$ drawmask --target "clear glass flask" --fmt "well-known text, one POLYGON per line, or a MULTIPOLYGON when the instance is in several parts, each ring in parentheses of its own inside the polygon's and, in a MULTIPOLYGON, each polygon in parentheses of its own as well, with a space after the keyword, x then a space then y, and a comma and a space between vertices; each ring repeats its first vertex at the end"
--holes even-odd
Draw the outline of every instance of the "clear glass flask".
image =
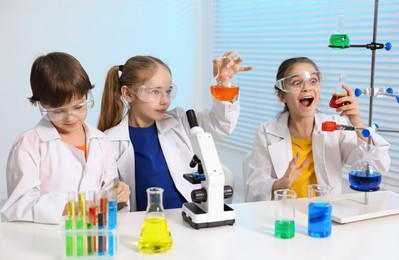
POLYGON ((151 187, 146 190, 148 199, 146 213, 144 223, 143 222, 140 238, 138 244, 138 251, 141 253, 150 254, 161 253, 165 252, 171 248, 173 243, 171 235, 167 221, 165 215, 163 205, 163 189, 156 187, 151 187))
MULTIPOLYGON (((236 78, 226 76, 222 70, 221 72, 219 67, 218 66, 218 71, 216 76, 212 79, 210 86, 210 91, 213 98, 219 101, 230 101, 238 97, 239 93, 239 84, 236 78)), ((222 59, 222 63, 225 62, 229 62, 228 58, 226 57, 220 57, 217 59, 222 59)))
POLYGON ((350 41, 349 37, 344 31, 344 15, 337 15, 337 31, 330 36, 329 45, 330 43, 329 47, 331 47, 334 49, 341 49, 349 47, 349 43, 350 41))
POLYGON ((366 192, 379 190, 379 186, 381 182, 381 172, 377 165, 372 159, 373 150, 376 148, 369 144, 365 144, 358 147, 363 151, 363 158, 355 162, 352 166, 349 175, 350 188, 354 189, 353 190, 366 192))
POLYGON ((332 108, 337 108, 347 104, 347 102, 345 102, 338 104, 337 105, 336 100, 340 98, 348 95, 347 91, 341 86, 346 85, 346 74, 341 74, 339 77, 338 84, 330 100, 329 105, 332 108))

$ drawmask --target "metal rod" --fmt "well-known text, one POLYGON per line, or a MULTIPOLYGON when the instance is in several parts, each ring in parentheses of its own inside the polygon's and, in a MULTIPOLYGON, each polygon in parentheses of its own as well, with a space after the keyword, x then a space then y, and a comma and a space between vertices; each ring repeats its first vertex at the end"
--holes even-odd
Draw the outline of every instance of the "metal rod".
POLYGON ((399 133, 399 130, 390 130, 378 129, 377 132, 393 133, 399 133))
MULTIPOLYGON (((375 62, 375 49, 372 49, 371 65, 370 84, 370 88, 371 92, 369 106, 369 120, 368 124, 370 128, 372 125, 372 117, 374 90, 374 82, 375 62)), ((373 33, 373 42, 377 42, 377 33, 378 13, 378 0, 375 0, 374 13, 373 33)), ((371 137, 369 137, 368 140, 368 144, 371 144, 371 137)))
POLYGON ((368 205, 369 197, 369 192, 365 192, 364 203, 366 205, 368 205))

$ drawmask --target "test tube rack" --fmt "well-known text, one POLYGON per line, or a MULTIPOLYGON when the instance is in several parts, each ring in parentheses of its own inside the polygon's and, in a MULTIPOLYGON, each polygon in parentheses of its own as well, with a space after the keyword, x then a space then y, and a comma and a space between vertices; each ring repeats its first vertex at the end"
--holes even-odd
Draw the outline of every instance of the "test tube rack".
POLYGON ((85 193, 79 193, 78 208, 78 214, 75 215, 75 202, 72 198, 68 202, 68 216, 65 220, 65 224, 63 227, 64 247, 65 259, 77 259, 96 258, 100 257, 105 259, 116 255, 118 242, 117 225, 117 206, 116 201, 111 195, 109 200, 107 196, 101 197, 98 205, 92 201, 86 201, 85 193), (89 208, 85 206, 89 204, 89 208))

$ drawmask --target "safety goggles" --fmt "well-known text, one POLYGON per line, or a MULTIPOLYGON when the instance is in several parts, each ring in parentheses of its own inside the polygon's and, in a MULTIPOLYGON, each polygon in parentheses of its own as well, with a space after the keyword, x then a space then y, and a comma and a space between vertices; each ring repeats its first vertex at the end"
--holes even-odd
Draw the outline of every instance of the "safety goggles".
POLYGON ((94 100, 90 90, 86 98, 85 98, 73 105, 66 106, 55 108, 43 108, 41 104, 39 102, 39 109, 41 113, 44 118, 50 121, 55 122, 61 121, 69 116, 80 117, 85 116, 83 115, 87 114, 94 105, 94 100))
POLYGON ((275 86, 279 89, 285 92, 294 92, 301 91, 307 82, 307 85, 313 88, 317 87, 320 87, 320 82, 322 74, 318 71, 308 72, 309 71, 304 71, 304 72, 288 76, 284 78, 280 79, 275 82, 275 86))
POLYGON ((164 96, 170 101, 171 101, 175 98, 177 91, 177 86, 172 84, 171 86, 167 87, 156 87, 141 85, 143 86, 138 87, 136 95, 138 98, 145 102, 156 102, 161 100, 164 96))

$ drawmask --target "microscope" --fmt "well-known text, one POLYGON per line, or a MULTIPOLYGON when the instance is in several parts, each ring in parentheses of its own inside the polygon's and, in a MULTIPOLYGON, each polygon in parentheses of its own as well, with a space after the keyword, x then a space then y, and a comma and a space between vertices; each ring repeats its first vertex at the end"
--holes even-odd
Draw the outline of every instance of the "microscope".
POLYGON ((196 229, 208 227, 214 227, 224 225, 233 225, 235 221, 235 211, 225 203, 223 199, 232 197, 233 193, 232 187, 228 185, 224 185, 225 180, 222 168, 213 139, 211 134, 205 132, 198 124, 194 110, 188 110, 186 113, 190 127, 190 141, 192 145, 194 153, 193 159, 190 163, 190 167, 193 168, 198 165, 198 172, 185 174, 182 176, 192 184, 201 183, 201 188, 192 191, 191 196, 192 202, 184 203, 182 207, 182 213, 183 219, 196 229))

